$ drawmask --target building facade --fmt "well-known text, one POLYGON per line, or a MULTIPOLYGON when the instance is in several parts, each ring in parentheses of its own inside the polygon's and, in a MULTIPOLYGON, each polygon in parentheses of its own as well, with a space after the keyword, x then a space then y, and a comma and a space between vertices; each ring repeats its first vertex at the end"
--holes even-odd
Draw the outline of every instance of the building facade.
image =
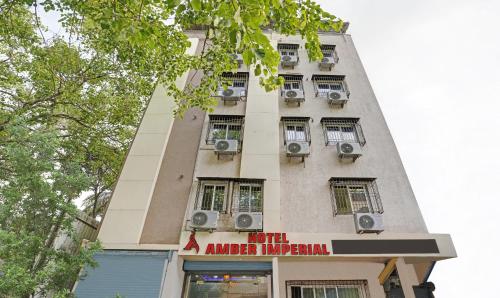
MULTIPOLYGON (((432 297, 428 277, 436 261, 457 257, 450 235, 428 232, 396 148, 350 35, 345 33, 320 32, 324 59, 319 62, 310 62, 300 36, 285 36, 269 31, 268 36, 281 55, 280 74, 286 82, 279 90, 268 92, 261 88, 253 70, 241 65, 237 73, 229 73, 224 77, 229 87, 220 89, 216 95, 220 100, 213 112, 208 113, 195 109, 189 110, 182 119, 173 119, 173 102, 159 86, 152 96, 127 157, 99 232, 105 250, 96 257, 101 266, 87 272, 74 291, 78 297, 107 297, 119 294, 125 297, 279 297, 283 298, 432 297)), ((205 33, 191 30, 189 54, 201 53, 205 33)), ((200 79, 194 71, 179 78, 177 84, 181 87, 200 79)))

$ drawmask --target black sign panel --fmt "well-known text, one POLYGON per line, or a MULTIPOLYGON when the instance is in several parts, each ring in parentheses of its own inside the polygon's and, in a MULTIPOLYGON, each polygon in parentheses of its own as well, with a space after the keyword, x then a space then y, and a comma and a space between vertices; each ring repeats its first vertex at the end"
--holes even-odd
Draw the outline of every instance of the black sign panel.
POLYGON ((435 239, 415 239, 393 240, 388 240, 379 239, 375 240, 332 240, 332 255, 345 254, 423 254, 440 253, 435 239))

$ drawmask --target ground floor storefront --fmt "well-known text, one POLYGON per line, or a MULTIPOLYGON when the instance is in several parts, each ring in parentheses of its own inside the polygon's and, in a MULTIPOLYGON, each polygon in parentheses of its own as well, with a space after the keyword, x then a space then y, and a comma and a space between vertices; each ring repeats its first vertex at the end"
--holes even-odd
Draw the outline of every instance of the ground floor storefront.
POLYGON ((85 270, 84 277, 75 288, 76 297, 114 297, 118 294, 123 297, 164 298, 261 298, 267 297, 282 298, 432 298, 431 286, 426 283, 436 261, 454 257, 455 253, 450 237, 439 235, 369 235, 357 237, 323 234, 319 235, 284 233, 183 233, 178 248, 167 251, 125 250, 106 250, 97 256, 99 267, 85 270))

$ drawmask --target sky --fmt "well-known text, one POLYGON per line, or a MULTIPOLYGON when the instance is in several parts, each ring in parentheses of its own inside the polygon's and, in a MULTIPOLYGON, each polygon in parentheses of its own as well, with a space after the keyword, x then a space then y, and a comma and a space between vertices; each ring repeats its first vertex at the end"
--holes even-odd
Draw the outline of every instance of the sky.
MULTIPOLYGON (((492 297, 491 290, 496 285, 500 260, 496 251, 500 244, 500 210, 498 185, 500 181, 500 119, 497 115, 500 110, 500 16, 500 0, 418 0, 316 0, 328 11, 351 23, 349 29, 396 143, 430 233, 451 233, 459 258, 438 262, 430 278, 436 285, 435 297, 472 297, 492 297)), ((54 31, 59 31, 55 16, 45 15, 45 23, 54 31)))
POLYGON ((497 250, 500 245, 500 193, 497 188, 500 183, 500 116, 500 33, 500 0, 417 0, 316 0, 324 9, 349 22, 349 30, 366 70, 399 151, 430 233, 451 233, 459 258, 437 262, 430 279, 436 284, 435 297, 493 297, 492 290, 498 282, 500 260, 497 250))

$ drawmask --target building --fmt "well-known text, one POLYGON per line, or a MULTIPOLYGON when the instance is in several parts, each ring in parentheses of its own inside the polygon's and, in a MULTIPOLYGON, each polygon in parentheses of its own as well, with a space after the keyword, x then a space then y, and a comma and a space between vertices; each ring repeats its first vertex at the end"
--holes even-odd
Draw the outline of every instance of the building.
MULTIPOLYGON (((396 148, 350 35, 345 33, 320 32, 325 58, 320 62, 309 62, 302 38, 267 32, 282 56, 280 73, 285 79, 284 88, 267 93, 260 87, 258 78, 242 64, 237 74, 226 74, 230 87, 218 91, 219 103, 212 114, 190 109, 181 120, 172 117, 173 102, 159 86, 151 99, 127 157, 99 233, 105 251, 96 257, 101 266, 88 272, 76 288, 77 297, 107 297, 119 293, 126 297, 279 297, 283 298, 432 297, 430 284, 426 283, 436 261, 457 257, 450 235, 428 232, 396 148)), ((191 54, 200 53, 205 34, 200 31, 191 31, 191 54)), ((179 87, 200 78, 192 71, 177 80, 179 87)))

